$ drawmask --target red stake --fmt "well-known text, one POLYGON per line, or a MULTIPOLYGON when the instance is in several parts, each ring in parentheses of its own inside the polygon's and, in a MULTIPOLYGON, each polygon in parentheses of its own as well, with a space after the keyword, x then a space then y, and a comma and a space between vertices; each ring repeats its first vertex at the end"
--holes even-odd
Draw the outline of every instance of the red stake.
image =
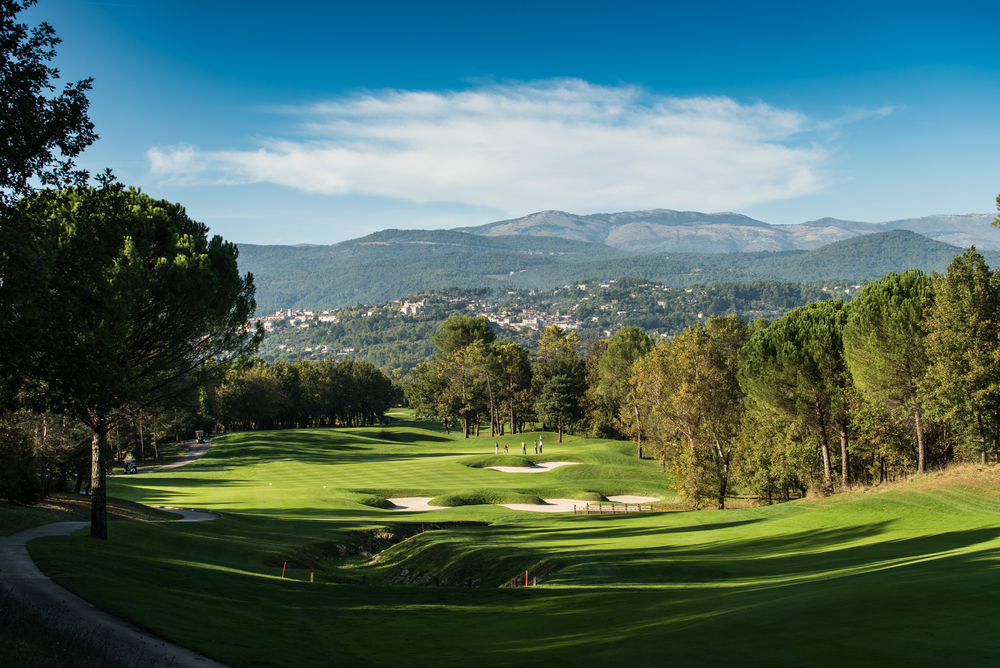
POLYGON ((421 533, 425 532, 424 524, 421 525, 422 528, 421 533))
POLYGON ((528 585, 528 571, 526 571, 525 574, 525 587, 529 586, 528 585))
POLYGON ((285 574, 285 570, 287 565, 287 561, 285 562, 283 562, 283 566, 282 573, 281 577, 284 578, 285 574))

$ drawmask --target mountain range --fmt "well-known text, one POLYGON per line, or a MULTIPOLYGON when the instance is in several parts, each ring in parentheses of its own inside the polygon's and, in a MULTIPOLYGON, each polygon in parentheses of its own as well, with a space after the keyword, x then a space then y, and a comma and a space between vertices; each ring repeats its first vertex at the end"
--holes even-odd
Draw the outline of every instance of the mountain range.
MULTIPOLYGON (((850 284, 869 281, 891 272, 914 267, 927 271, 943 271, 961 248, 906 230, 867 233, 808 250, 713 253, 664 252, 646 253, 632 252, 597 243, 529 235, 487 236, 447 230, 387 230, 331 246, 264 246, 240 244, 240 269, 255 274, 259 315, 286 308, 336 308, 398 299, 423 291, 454 287, 498 290, 550 288, 586 280, 634 277, 676 287, 717 282, 747 282, 760 279, 796 283, 836 282, 850 284)), ((1000 260, 1000 251, 982 252, 992 267, 1000 260)))
POLYGON ((1000 232, 990 226, 994 216, 990 214, 937 215, 877 223, 871 223, 825 218, 792 225, 772 225, 734 212, 708 213, 655 209, 642 211, 581 215, 558 211, 542 211, 519 218, 494 222, 479 226, 457 228, 457 231, 486 236, 526 235, 552 237, 601 244, 628 251, 645 252, 739 253, 744 252, 810 250, 835 242, 863 235, 898 230, 912 231, 932 239, 962 248, 974 245, 983 250, 1000 250, 1000 232))

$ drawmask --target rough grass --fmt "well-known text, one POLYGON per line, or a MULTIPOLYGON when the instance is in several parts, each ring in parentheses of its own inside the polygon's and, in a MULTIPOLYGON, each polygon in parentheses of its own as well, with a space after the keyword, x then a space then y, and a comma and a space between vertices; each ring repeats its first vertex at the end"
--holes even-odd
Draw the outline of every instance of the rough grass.
POLYGON ((299 431, 235 435, 217 440, 208 458, 176 472, 115 481, 114 494, 148 502, 221 509, 223 520, 185 524, 113 523, 108 543, 83 537, 38 539, 29 544, 33 555, 58 581, 103 607, 232 666, 467 666, 654 665, 886 666, 993 665, 997 653, 994 590, 1000 582, 1000 471, 971 468, 924 476, 892 489, 858 491, 823 499, 733 510, 592 516, 519 512, 491 505, 462 505, 425 513, 395 513, 360 504, 358 490, 384 498, 387 490, 407 490, 406 496, 520 494, 541 497, 625 493, 674 498, 656 464, 630 458, 631 446, 569 437, 550 454, 578 457, 583 464, 525 476, 471 468, 461 461, 493 453, 490 439, 465 441, 401 424, 392 443, 376 437, 379 430, 299 431), (541 586, 511 588, 527 571, 541 586), (399 540, 368 539, 389 532, 399 540), (122 582, 143 582, 143 587, 121 588, 122 582))
POLYGON ((50 628, 45 621, 45 615, 29 606, 23 605, 0 590, 0 655, 4 668, 38 668, 42 666, 49 668, 132 668, 133 662, 124 658, 106 656, 100 648, 103 644, 99 638, 81 639, 79 634, 72 631, 50 628))

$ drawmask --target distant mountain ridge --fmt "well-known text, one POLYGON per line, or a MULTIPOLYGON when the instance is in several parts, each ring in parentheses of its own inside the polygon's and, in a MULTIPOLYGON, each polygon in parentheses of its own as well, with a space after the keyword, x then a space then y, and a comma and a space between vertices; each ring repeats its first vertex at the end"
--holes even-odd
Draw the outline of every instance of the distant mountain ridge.
MULTIPOLYGON (((259 315, 281 308, 327 308, 378 303, 423 291, 453 287, 501 290, 516 288, 548 288, 595 279, 643 278, 676 288, 719 281, 747 282, 760 279, 797 283, 836 280, 868 281, 890 272, 916 267, 925 271, 942 271, 962 249, 907 230, 895 230, 860 235, 812 250, 770 251, 743 253, 634 253, 601 244, 539 236, 485 236, 453 231, 388 230, 331 246, 272 246, 240 244, 239 269, 255 274, 259 315)), ((1000 261, 1000 252, 986 250, 983 254, 992 267, 1000 261)))
POLYGON ((983 250, 1000 250, 1000 232, 991 226, 994 214, 937 215, 878 223, 859 222, 825 218, 792 225, 774 225, 732 212, 710 213, 654 209, 641 211, 579 215, 561 211, 542 211, 519 218, 494 222, 479 226, 456 228, 457 231, 486 236, 522 235, 552 237, 601 244, 628 251, 648 253, 660 252, 729 253, 772 251, 811 250, 839 241, 867 234, 899 230, 911 231, 959 248, 974 245, 983 250))

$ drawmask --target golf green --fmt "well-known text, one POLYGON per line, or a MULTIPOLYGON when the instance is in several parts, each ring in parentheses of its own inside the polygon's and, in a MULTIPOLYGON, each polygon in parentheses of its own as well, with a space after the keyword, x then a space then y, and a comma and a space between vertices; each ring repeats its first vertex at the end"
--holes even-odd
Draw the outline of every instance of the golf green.
MULTIPOLYGON (((481 468, 495 463, 494 438, 462 439, 418 422, 399 421, 391 428, 257 432, 217 437, 208 455, 189 466, 159 474, 115 478, 108 484, 111 495, 148 504, 210 509, 224 513, 221 520, 192 524, 115 523, 106 543, 85 537, 37 539, 29 545, 36 562, 60 583, 98 605, 168 638, 234 666, 374 666, 747 665, 792 666, 994 664, 1000 653, 992 596, 1000 581, 1000 472, 993 468, 961 468, 925 476, 893 489, 739 510, 600 515, 516 511, 490 504, 515 499, 572 498, 586 502, 620 493, 664 498, 660 508, 681 508, 656 463, 634 459, 632 444, 545 435, 544 455, 526 460, 579 462, 543 473, 507 473, 481 468), (424 513, 387 510, 386 497, 428 496, 464 504, 424 513), (510 587, 512 579, 523 585, 526 571, 534 587, 510 587)), ((514 451, 537 434, 501 437, 514 451)))

